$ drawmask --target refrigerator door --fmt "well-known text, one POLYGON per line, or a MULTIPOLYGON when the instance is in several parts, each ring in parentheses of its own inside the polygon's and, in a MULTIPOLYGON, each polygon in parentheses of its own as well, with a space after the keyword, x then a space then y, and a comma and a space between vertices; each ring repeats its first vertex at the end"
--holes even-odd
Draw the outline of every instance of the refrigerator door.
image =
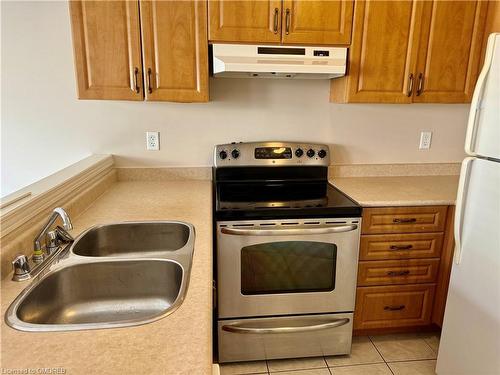
POLYGON ((500 159, 500 33, 494 33, 489 35, 484 65, 478 79, 473 96, 469 116, 465 145, 465 152, 472 156, 479 156, 500 159))
POLYGON ((451 276, 436 369, 438 375, 487 375, 500 374, 500 192, 500 162, 476 158, 466 158, 463 163, 455 219, 456 223, 455 234, 457 246, 451 276))

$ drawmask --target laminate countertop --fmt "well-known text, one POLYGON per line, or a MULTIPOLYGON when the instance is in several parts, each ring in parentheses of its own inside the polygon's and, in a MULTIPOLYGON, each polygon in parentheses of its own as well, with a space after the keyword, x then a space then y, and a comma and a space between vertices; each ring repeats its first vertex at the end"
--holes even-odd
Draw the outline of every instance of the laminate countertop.
MULTIPOLYGON (((164 318, 152 323, 134 327, 67 332, 21 332, 8 327, 2 318, 1 335, 1 366, 3 371, 16 369, 26 371, 17 373, 38 374, 41 368, 62 368, 66 372, 52 372, 59 374, 190 374, 212 374, 212 226, 211 181, 184 181, 154 182, 128 181, 115 183, 84 212, 73 220, 74 229, 71 233, 76 235, 92 225, 121 221, 140 220, 179 220, 193 223, 196 232, 195 247, 189 287, 185 299, 178 309, 164 318)), ((13 300, 29 282, 13 282, 8 278, 2 282, 2 317, 13 300)))
POLYGON ((458 175, 450 175, 448 176, 401 176, 379 177, 339 177, 330 179, 331 183, 364 207, 403 206, 448 205, 454 205, 456 199, 459 177, 458 175))

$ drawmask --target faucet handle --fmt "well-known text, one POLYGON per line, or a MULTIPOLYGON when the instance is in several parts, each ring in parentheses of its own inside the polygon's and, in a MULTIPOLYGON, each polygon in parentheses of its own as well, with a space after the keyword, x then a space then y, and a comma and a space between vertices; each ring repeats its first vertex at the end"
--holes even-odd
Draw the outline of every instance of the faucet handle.
POLYGON ((18 254, 14 259, 12 262, 14 270, 14 278, 18 279, 23 277, 24 276, 29 276, 30 268, 28 258, 27 256, 22 254, 18 254))

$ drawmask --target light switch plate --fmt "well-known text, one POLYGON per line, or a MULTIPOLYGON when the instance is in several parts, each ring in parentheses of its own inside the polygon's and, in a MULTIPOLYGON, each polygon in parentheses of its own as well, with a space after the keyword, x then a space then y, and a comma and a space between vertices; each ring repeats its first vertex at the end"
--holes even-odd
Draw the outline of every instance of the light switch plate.
POLYGON ((159 132, 146 132, 146 149, 149 150, 153 151, 157 151, 160 149, 159 142, 159 132))
POLYGON ((424 132, 421 132, 419 149, 430 149, 432 137, 432 132, 422 131, 424 132))

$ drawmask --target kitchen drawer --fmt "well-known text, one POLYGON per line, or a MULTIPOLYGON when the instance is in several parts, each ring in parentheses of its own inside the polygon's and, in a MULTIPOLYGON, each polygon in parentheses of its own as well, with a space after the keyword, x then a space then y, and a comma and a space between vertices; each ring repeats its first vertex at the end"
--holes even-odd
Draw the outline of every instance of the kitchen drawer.
POLYGON ((439 232, 444 230, 447 208, 447 206, 420 206, 416 207, 395 207, 373 208, 365 208, 363 211, 362 230, 362 234, 404 233, 439 232))
POLYGON ((378 287, 357 287, 356 305, 354 316, 354 329, 364 329, 387 328, 426 325, 430 324, 431 319, 432 307, 435 289, 435 284, 418 284, 416 285, 384 286, 378 287))
POLYGON ((421 258, 435 258, 440 257, 443 243, 443 233, 420 233, 416 234, 400 234, 378 235, 365 235, 361 236, 360 247, 360 260, 383 260, 398 259, 421 258))
POLYGON ((417 259, 415 260, 401 260, 379 261, 363 261, 359 262, 358 273, 358 286, 394 285, 398 284, 431 283, 436 281, 440 259, 417 259))

